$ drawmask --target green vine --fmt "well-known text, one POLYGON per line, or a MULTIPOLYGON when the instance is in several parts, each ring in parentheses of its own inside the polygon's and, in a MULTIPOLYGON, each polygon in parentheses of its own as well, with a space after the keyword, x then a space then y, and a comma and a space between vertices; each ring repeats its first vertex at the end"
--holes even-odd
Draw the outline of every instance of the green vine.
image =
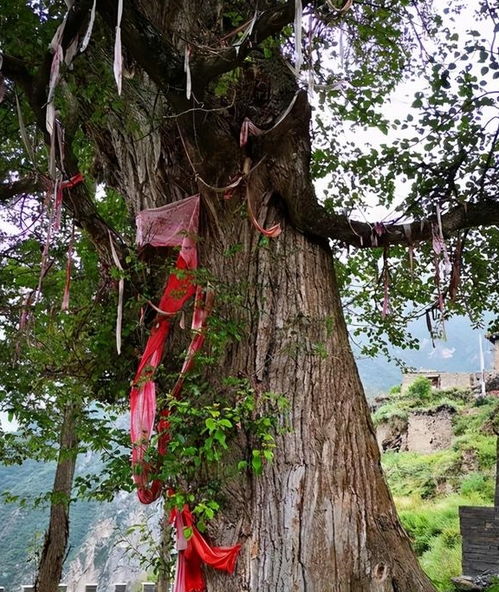
POLYGON ((284 429, 278 419, 289 403, 284 396, 271 392, 257 393, 246 378, 228 377, 222 381, 223 396, 214 392, 206 385, 201 387, 193 381, 186 385, 183 398, 179 400, 168 396, 159 404, 170 409, 170 440, 166 454, 159 460, 156 448, 158 435, 153 438, 146 454, 146 461, 159 464, 161 468, 157 476, 164 481, 173 493, 166 498, 169 509, 180 508, 188 502, 197 520, 197 526, 202 532, 206 527, 206 522, 214 518, 221 505, 222 485, 244 473, 262 474, 265 464, 273 460, 275 444, 275 435, 284 429))

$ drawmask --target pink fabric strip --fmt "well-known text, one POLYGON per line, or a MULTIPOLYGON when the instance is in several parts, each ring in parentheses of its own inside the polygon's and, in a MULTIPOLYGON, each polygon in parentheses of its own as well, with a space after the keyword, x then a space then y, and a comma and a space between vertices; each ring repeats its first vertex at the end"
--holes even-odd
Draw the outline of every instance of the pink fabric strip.
MULTIPOLYGON (((159 305, 160 310, 173 314, 178 313, 184 305, 194 294, 196 290, 192 273, 197 267, 196 235, 199 221, 199 194, 181 201, 161 208, 141 212, 137 218, 137 236, 139 245, 150 244, 154 246, 180 246, 180 251, 174 272, 168 277, 159 305)), ((154 374, 162 359, 166 339, 170 329, 170 320, 165 315, 157 315, 134 379, 130 395, 131 419, 132 463, 134 471, 134 480, 139 489, 139 497, 145 504, 153 501, 161 494, 161 483, 157 481, 150 482, 150 474, 152 470, 144 458, 153 431, 156 418, 156 398, 154 374)), ((166 434, 160 436, 159 448, 165 449, 168 438, 166 434)), ((170 425, 166 419, 161 419, 162 432, 170 425)))
MULTIPOLYGON (((162 208, 141 212, 137 219, 137 235, 139 245, 150 244, 154 246, 181 246, 174 272, 168 277, 158 308, 164 313, 157 315, 134 379, 130 395, 131 417, 132 463, 140 501, 149 504, 161 495, 163 484, 159 478, 151 479, 151 474, 157 469, 148 464, 145 457, 156 419, 156 399, 154 375, 163 355, 164 345, 170 329, 170 315, 179 312, 189 298, 195 294, 195 298, 191 329, 193 334, 180 374, 171 394, 179 398, 185 377, 193 365, 196 353, 201 349, 206 337, 207 320, 212 309, 214 297, 213 291, 204 291, 196 285, 193 273, 198 264, 196 242, 199 219, 199 196, 193 196, 182 201, 162 208)), ((182 511, 173 510, 171 518, 176 530, 178 553, 174 588, 174 592, 204 592, 206 587, 201 566, 202 562, 233 574, 240 545, 232 547, 210 547, 194 526, 192 515, 186 506, 182 511), (184 531, 185 526, 190 528, 191 534, 187 540, 184 531)), ((160 455, 166 454, 169 441, 169 410, 165 409, 160 412, 156 428, 158 433, 158 451, 160 455)))

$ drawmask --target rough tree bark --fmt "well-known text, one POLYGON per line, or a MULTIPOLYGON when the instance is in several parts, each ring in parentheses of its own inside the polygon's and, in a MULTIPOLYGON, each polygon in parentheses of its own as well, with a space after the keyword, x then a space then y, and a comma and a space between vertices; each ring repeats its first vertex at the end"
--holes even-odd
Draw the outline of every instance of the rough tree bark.
POLYGON ((76 429, 76 416, 78 411, 75 405, 67 404, 64 410, 61 429, 59 454, 52 492, 52 499, 50 509, 49 525, 45 537, 44 546, 40 558, 35 584, 35 592, 54 592, 57 588, 61 578, 63 564, 66 556, 69 532, 69 510, 76 460, 76 447, 78 443, 76 429))

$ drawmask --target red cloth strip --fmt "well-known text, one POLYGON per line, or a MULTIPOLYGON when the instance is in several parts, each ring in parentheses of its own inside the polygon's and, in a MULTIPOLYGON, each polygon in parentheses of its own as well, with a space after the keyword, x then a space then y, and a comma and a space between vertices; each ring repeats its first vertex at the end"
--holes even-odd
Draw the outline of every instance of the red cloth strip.
POLYGON ((241 545, 237 544, 230 547, 211 547, 194 525, 194 519, 187 505, 180 511, 176 509, 171 512, 170 521, 176 528, 177 544, 177 565, 174 592, 205 592, 206 586, 201 566, 204 563, 216 569, 226 571, 233 574, 241 545), (191 533, 187 539, 184 535, 184 528, 190 529, 191 533))
MULTIPOLYGON (((197 250, 194 235, 197 231, 199 212, 199 196, 193 196, 182 202, 140 213, 137 222, 139 243, 143 244, 147 242, 156 246, 181 246, 175 269, 168 277, 158 308, 161 312, 157 315, 134 379, 130 395, 132 456, 133 477, 137 487, 139 500, 147 505, 160 497, 164 486, 161 479, 151 477, 159 470, 146 461, 145 454, 150 441, 156 416, 156 389, 154 381, 154 374, 162 359, 165 342, 171 326, 171 317, 180 311, 188 300, 195 294, 194 308, 191 328, 193 335, 180 373, 172 392, 174 397, 180 397, 185 377, 193 365, 195 356, 204 344, 208 317, 212 309, 214 297, 213 292, 203 290, 195 284, 194 272, 197 267, 197 250)), ((176 528, 178 552, 174 592, 205 592, 206 586, 201 566, 202 562, 233 574, 240 545, 232 547, 211 547, 195 527, 192 515, 186 505, 181 512, 174 510, 170 519, 176 528), (187 539, 183 528, 189 528, 192 534, 187 539)), ((169 409, 160 410, 156 429, 158 436, 157 450, 160 457, 167 453, 170 436, 169 409)))
MULTIPOLYGON (((133 478, 138 487, 139 499, 144 503, 150 503, 161 495, 162 485, 156 478, 151 481, 151 475, 156 471, 144 458, 154 427, 156 416, 156 399, 154 374, 162 359, 165 342, 171 326, 171 317, 182 310, 187 301, 197 292, 193 274, 197 267, 197 248, 195 240, 199 222, 199 194, 165 207, 142 211, 137 218, 137 234, 140 245, 148 243, 157 246, 180 246, 181 250, 177 258, 175 270, 168 276, 158 308, 163 312, 156 316, 150 335, 133 381, 130 395, 132 456, 133 478)), ((158 450, 160 455, 166 453, 169 440, 167 414, 163 410, 157 427, 159 435, 158 450)))
POLYGON ((56 180, 54 183, 54 190, 55 194, 54 209, 55 213, 54 220, 54 227, 57 231, 60 227, 61 215, 63 199, 63 190, 66 189, 71 188, 80 183, 84 181, 84 176, 80 173, 78 173, 72 177, 68 180, 59 182, 56 180))

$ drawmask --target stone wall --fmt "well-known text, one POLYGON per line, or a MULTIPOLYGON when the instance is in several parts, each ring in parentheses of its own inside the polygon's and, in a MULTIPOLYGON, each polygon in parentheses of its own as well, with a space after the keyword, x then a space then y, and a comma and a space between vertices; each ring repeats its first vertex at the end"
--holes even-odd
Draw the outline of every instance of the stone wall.
MULTIPOLYGON (((452 373, 426 370, 424 371, 410 372, 403 374, 401 390, 404 394, 408 388, 418 377, 424 377, 431 381, 433 387, 437 389, 448 389, 452 388, 469 389, 479 388, 481 379, 481 372, 469 373, 452 373)), ((496 374, 492 372, 485 372, 485 380, 488 380, 496 374)))
POLYGON ((444 407, 438 409, 434 412, 425 413, 421 412, 415 413, 409 417, 407 431, 407 450, 424 454, 446 449, 450 447, 453 435, 452 426, 452 417, 455 413, 454 409, 444 407))
POLYGON ((443 406, 428 412, 414 412, 405 420, 394 418, 377 426, 376 434, 379 447, 381 451, 391 450, 399 452, 410 451, 424 454, 446 449, 450 447, 453 435, 452 428, 452 420, 455 410, 447 406, 443 406))

